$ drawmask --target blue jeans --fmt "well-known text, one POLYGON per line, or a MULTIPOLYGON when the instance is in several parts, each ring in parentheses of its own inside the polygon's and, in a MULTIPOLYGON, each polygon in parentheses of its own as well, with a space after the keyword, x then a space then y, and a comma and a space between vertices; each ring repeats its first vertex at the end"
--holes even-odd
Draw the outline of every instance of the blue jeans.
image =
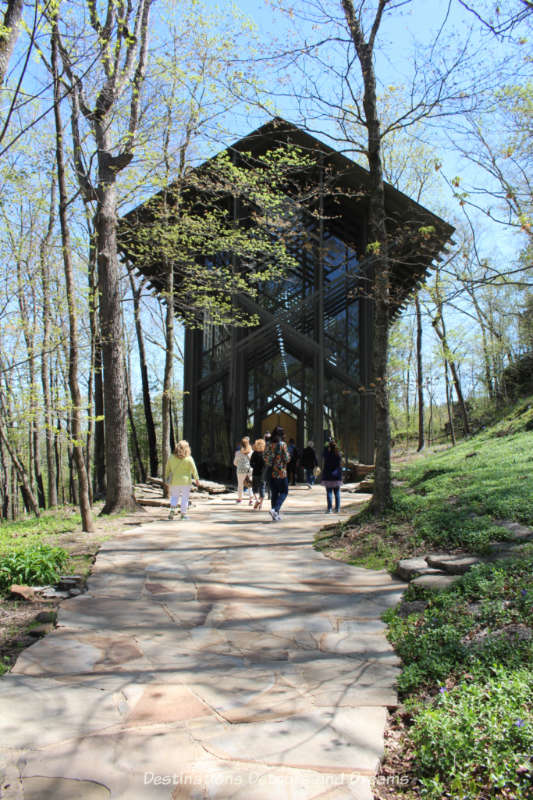
POLYGON ((305 468, 305 477, 306 483, 311 484, 309 485, 314 485, 315 481, 315 477, 313 472, 313 468, 305 468))
POLYGON ((332 510, 332 498, 334 492, 335 498, 335 510, 337 513, 340 509, 340 487, 336 487, 332 488, 326 487, 327 497, 327 506, 328 510, 332 510))
POLYGON ((289 486, 288 482, 288 478, 272 478, 270 483, 271 491, 271 508, 279 514, 280 509, 288 494, 288 490, 289 486))

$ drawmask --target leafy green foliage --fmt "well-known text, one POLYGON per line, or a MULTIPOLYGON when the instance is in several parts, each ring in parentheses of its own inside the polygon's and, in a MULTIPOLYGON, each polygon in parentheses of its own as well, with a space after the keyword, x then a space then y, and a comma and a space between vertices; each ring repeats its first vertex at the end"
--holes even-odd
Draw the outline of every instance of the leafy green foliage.
POLYGON ((444 797, 465 800, 472 800, 490 797, 511 798, 519 800, 530 796, 532 774, 530 757, 533 747, 533 672, 527 668, 510 672, 499 666, 483 684, 459 684, 449 691, 443 687, 432 703, 417 715, 410 734, 415 750, 415 764, 421 787, 421 795, 428 800, 440 800, 444 797))
POLYGON ((235 307, 234 297, 242 293, 254 298, 261 283, 278 280, 298 264, 290 250, 297 245, 302 246, 306 231, 299 216, 298 196, 302 189, 298 184, 312 160, 293 145, 274 149, 253 160, 249 153, 241 153, 237 165, 225 151, 155 197, 126 218, 121 229, 121 245, 132 258, 153 263, 155 272, 161 272, 161 265, 172 265, 176 275, 173 302, 177 313, 190 325, 207 319, 213 324, 256 324, 257 320, 235 307), (241 222, 236 224, 233 213, 234 203, 238 205, 241 222))
POLYGON ((68 555, 62 548, 56 546, 55 543, 60 534, 72 531, 80 526, 80 515, 56 511, 54 513, 46 512, 38 519, 34 518, 10 522, 1 522, 0 527, 0 591, 4 591, 13 583, 25 583, 31 585, 47 584, 54 581, 66 563, 68 555))
POLYGON ((42 543, 37 545, 16 551, 0 557, 0 591, 6 591, 12 583, 31 585, 36 585, 52 583, 58 578, 61 569, 67 561, 68 555, 64 549, 42 543))

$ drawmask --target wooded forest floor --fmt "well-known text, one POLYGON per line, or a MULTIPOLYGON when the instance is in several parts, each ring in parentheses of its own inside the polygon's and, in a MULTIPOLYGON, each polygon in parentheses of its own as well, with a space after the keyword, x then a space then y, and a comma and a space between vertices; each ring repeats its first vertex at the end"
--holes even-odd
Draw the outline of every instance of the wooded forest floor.
MULTIPOLYGON (((70 555, 64 570, 65 574, 75 573, 86 579, 90 573, 93 562, 103 541, 132 525, 134 519, 137 526, 141 521, 138 516, 124 515, 114 515, 110 517, 98 517, 102 502, 94 506, 94 531, 90 533, 81 532, 79 515, 74 507, 64 507, 55 510, 53 514, 45 512, 41 522, 45 519, 44 532, 39 534, 39 520, 33 519, 25 526, 23 520, 20 530, 9 537, 33 541, 41 541, 64 549, 70 555), (61 532, 55 531, 70 528, 61 532)), ((17 598, 0 594, 0 675, 11 668, 22 651, 47 633, 54 626, 56 613, 62 596, 46 598, 38 593, 28 593, 29 599, 17 598)), ((150 516, 139 510, 140 515, 150 516)))

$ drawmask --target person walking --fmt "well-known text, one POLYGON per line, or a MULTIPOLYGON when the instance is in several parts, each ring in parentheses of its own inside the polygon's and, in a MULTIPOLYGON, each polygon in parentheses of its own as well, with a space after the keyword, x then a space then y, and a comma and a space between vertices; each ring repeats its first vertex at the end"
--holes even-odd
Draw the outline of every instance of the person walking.
POLYGON ((250 459, 250 463, 252 470, 252 488, 254 503, 254 510, 261 510, 265 494, 265 482, 264 477, 265 463, 264 459, 265 443, 265 439, 257 439, 253 446, 253 452, 250 459))
POLYGON ((327 502, 327 514, 332 513, 332 506, 333 494, 335 497, 335 506, 334 513, 340 512, 340 487, 342 484, 342 470, 340 453, 334 439, 330 440, 324 451, 323 458, 323 464, 321 485, 326 488, 327 502))
MULTIPOLYGON (((269 500, 271 500, 271 489, 272 467, 265 464, 263 475, 263 480, 265 484, 266 493, 269 500)), ((265 443, 265 451, 269 447, 271 440, 271 433, 267 431, 263 436, 265 443)))
POLYGON ((283 429, 278 425, 272 432, 270 444, 265 450, 264 460, 266 465, 272 467, 272 476, 270 481, 271 495, 271 507, 270 514, 274 522, 282 519, 280 510, 288 494, 289 488, 287 474, 287 466, 289 459, 289 455, 286 443, 283 441, 284 433, 283 429))
POLYGON ((252 453, 252 449, 250 445, 249 437, 246 436, 242 438, 240 450, 236 452, 233 463, 236 468, 237 474, 238 494, 237 503, 241 503, 243 498, 243 491, 245 479, 250 474, 250 458, 252 453))
POLYGON ((290 485, 295 486, 296 482, 297 470, 299 454, 294 438, 289 438, 288 449, 290 459, 287 466, 288 480, 290 485))
POLYGON ((305 480, 309 487, 313 486, 315 482, 315 470, 318 466, 318 462, 313 441, 309 441, 302 453, 301 463, 305 473, 305 480))
POLYGON ((191 454, 190 446, 186 440, 182 440, 177 443, 173 454, 171 454, 167 462, 166 471, 167 486, 169 486, 170 498, 170 511, 168 519, 173 519, 180 499, 181 497, 181 519, 188 519, 187 511, 189 504, 189 496, 193 480, 198 488, 199 482, 199 478, 196 466, 191 454))

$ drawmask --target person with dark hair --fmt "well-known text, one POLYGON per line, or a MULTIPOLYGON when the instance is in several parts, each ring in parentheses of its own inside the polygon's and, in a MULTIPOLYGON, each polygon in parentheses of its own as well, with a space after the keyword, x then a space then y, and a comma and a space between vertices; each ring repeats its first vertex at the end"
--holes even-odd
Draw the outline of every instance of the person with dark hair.
POLYGON ((271 466, 272 472, 270 481, 271 495, 271 508, 270 513, 273 521, 279 521, 282 519, 280 510, 288 494, 288 489, 287 466, 289 459, 289 455, 286 443, 283 441, 284 433, 283 428, 277 426, 273 431, 271 437, 270 442, 265 449, 264 461, 267 466, 271 466))
POLYGON ((290 459, 287 466, 288 480, 290 485, 295 486, 296 484, 297 466, 299 454, 294 438, 289 438, 288 449, 290 459))
MULTIPOLYGON (((265 485, 266 492, 269 500, 271 499, 271 487, 272 467, 265 464, 263 472, 263 481, 265 485)), ((270 443, 271 439, 271 432, 266 431, 263 436, 265 443, 265 450, 267 449, 270 443)))
POLYGON ((252 487, 254 503, 254 510, 261 510, 265 492, 265 481, 263 476, 265 468, 264 456, 265 446, 265 440, 260 438, 255 441, 253 447, 253 452, 250 459, 250 463, 252 470, 252 487))
POLYGON ((318 462, 313 441, 309 441, 302 453, 302 457, 301 461, 304 469, 306 482, 310 488, 315 482, 315 470, 318 466, 318 462))
POLYGON ((334 439, 330 439, 323 453, 323 464, 321 485, 326 488, 327 502, 327 514, 332 513, 332 507, 333 493, 335 497, 335 506, 334 513, 340 512, 340 487, 342 484, 342 475, 341 456, 334 439))

